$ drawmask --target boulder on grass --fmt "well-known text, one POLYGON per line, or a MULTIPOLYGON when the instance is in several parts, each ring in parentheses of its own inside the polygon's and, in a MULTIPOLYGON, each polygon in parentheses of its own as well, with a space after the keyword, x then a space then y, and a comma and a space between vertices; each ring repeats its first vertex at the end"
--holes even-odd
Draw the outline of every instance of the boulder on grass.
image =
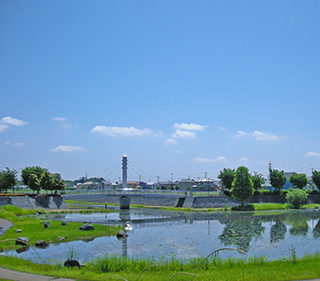
POLYGON ((88 231, 95 230, 94 226, 90 224, 85 224, 79 227, 80 232, 81 231, 88 231))
POLYGON ((62 226, 67 225, 68 225, 68 222, 64 220, 62 222, 62 226))
POLYGON ((44 226, 44 228, 50 228, 51 226, 49 222, 47 221, 45 221, 44 226))
POLYGON ((79 268, 80 270, 80 264, 77 260, 71 259, 69 259, 65 261, 64 264, 65 267, 71 267, 73 268, 75 266, 79 268))
POLYGON ((19 245, 27 246, 29 243, 29 238, 25 237, 19 237, 16 239, 16 243, 14 244, 19 245))

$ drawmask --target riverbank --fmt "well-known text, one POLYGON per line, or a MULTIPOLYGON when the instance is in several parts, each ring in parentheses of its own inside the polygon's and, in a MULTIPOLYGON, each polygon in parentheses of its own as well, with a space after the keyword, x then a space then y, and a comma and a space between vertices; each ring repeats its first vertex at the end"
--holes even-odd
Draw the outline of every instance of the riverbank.
MULTIPOLYGON (((0 257, 0 264, 5 267, 28 272, 52 276, 59 276, 65 278, 72 278, 82 280, 100 280, 109 279, 115 275, 126 280, 135 280, 141 275, 141 280, 148 280, 153 281, 174 279, 179 280, 191 279, 198 280, 282 280, 299 280, 317 278, 320 274, 319 270, 320 266, 320 257, 318 254, 297 258, 293 254, 285 260, 271 262, 266 258, 262 257, 258 258, 248 258, 244 260, 233 259, 231 258, 224 261, 217 259, 212 256, 209 258, 199 258, 188 261, 173 258, 169 261, 155 262, 151 259, 132 259, 108 256, 102 259, 95 260, 79 270, 78 268, 70 269, 65 268, 60 264, 52 265, 40 264, 36 264, 16 258, 8 257, 0 257)), ((45 276, 42 280, 48 280, 49 277, 45 276)))

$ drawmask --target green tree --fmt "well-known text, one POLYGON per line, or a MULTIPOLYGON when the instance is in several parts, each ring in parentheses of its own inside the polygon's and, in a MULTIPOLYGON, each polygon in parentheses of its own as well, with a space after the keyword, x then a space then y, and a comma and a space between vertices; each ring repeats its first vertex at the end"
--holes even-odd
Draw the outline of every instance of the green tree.
POLYGON ((63 179, 62 179, 60 174, 58 173, 56 173, 52 175, 53 183, 52 191, 53 190, 64 190, 65 188, 65 184, 63 179))
POLYGON ((301 189, 294 189, 290 188, 287 193, 286 195, 286 199, 288 203, 292 205, 295 209, 299 209, 300 207, 306 203, 308 195, 306 191, 301 189))
POLYGON ((37 175, 35 174, 30 174, 29 177, 28 185, 30 189, 34 190, 32 191, 37 191, 38 194, 40 190, 40 181, 37 175))
POLYGON ((46 172, 43 172, 40 178, 40 185, 41 189, 48 191, 49 190, 53 191, 54 182, 52 174, 51 175, 48 171, 44 171, 46 172))
POLYGON ((243 201, 251 197, 254 193, 253 183, 251 179, 251 177, 247 168, 243 166, 239 166, 241 167, 238 167, 235 173, 235 177, 233 182, 232 183, 231 195, 234 199, 242 201, 241 205, 243 206, 243 201))
POLYGON ((13 170, 11 170, 7 167, 4 169, 6 170, 0 171, 0 190, 14 189, 14 188, 16 181, 16 177, 17 171, 13 170))
POLYGON ((306 186, 308 182, 306 174, 300 174, 294 173, 289 177, 289 181, 295 188, 302 189, 306 186))
POLYGON ((21 177, 23 181, 24 184, 29 186, 29 178, 31 174, 35 174, 39 180, 40 180, 42 173, 43 173, 49 170, 40 167, 38 166, 31 166, 33 167, 28 167, 24 168, 21 172, 21 177))
POLYGON ((286 178, 284 174, 284 171, 279 171, 275 169, 269 169, 269 179, 272 186, 273 187, 277 190, 280 191, 283 187, 286 182, 286 178))
POLYGON ((235 170, 233 169, 228 168, 224 168, 219 174, 217 177, 219 179, 220 179, 224 188, 230 190, 232 187, 232 183, 234 179, 235 175, 235 170))
POLYGON ((261 189, 262 184, 266 183, 265 182, 265 181, 262 174, 260 172, 259 174, 255 172, 254 175, 251 175, 251 179, 253 183, 253 186, 255 190, 261 189))
POLYGON ((313 170, 312 175, 312 180, 317 187, 319 191, 320 189, 320 171, 313 170))

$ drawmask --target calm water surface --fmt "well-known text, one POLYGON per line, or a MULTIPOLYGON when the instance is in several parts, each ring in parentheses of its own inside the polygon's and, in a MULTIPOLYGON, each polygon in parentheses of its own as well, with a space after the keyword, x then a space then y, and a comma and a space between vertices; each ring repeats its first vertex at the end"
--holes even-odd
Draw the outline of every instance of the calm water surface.
MULTIPOLYGON (((320 250, 320 210, 295 210, 265 212, 261 215, 246 212, 236 213, 221 212, 203 213, 188 213, 172 212, 149 209, 130 209, 107 214, 98 213, 90 214, 68 214, 51 217, 42 217, 42 219, 52 219, 83 222, 88 221, 93 224, 122 225, 129 222, 132 228, 127 239, 120 241, 114 236, 97 238, 91 241, 77 241, 65 243, 51 244, 45 249, 37 249, 38 255, 31 247, 28 251, 18 254, 14 251, 3 252, 7 255, 17 255, 35 262, 42 262, 57 263, 65 261, 72 252, 81 263, 106 255, 117 255, 142 258, 189 258, 209 255, 215 250, 225 247, 243 250, 251 256, 264 256, 271 260, 285 258, 290 256, 292 247, 295 249, 297 256, 314 253, 320 250)), ((246 256, 235 251, 220 251, 219 256, 223 258, 232 257, 241 257, 246 258, 246 256)))

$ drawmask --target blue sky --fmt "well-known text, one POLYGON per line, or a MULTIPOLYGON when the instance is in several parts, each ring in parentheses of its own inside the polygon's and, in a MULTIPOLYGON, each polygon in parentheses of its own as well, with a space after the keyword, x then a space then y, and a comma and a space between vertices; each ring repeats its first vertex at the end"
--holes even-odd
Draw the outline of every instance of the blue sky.
POLYGON ((320 1, 86 1, 28 1, 0 0, 0 155, 0 169, 7 167, 19 171, 27 166, 40 166, 61 174, 64 179, 76 179, 87 173, 88 177, 102 176, 113 181, 120 175, 110 173, 110 168, 120 162, 123 154, 127 154, 129 163, 140 169, 128 173, 130 179, 137 180, 140 172, 144 181, 159 176, 161 180, 186 177, 196 178, 202 177, 216 178, 220 170, 244 165, 252 172, 267 174, 269 160, 275 169, 310 174, 312 168, 320 170, 319 98, 320 82, 320 36, 320 1))

